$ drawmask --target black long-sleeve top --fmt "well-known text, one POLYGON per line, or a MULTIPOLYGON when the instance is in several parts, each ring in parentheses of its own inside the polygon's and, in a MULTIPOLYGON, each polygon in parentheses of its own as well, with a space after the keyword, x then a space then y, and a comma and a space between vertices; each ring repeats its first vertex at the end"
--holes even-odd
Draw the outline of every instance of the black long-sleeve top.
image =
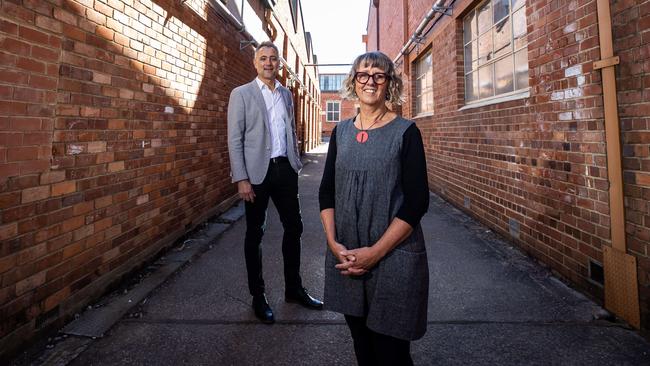
MULTIPOLYGON (((401 154, 401 181, 404 198, 403 202, 396 215, 396 216, 413 227, 417 226, 429 207, 429 192, 427 178, 426 162, 421 134, 416 125, 412 124, 404 133, 401 154)), ((319 190, 319 198, 320 210, 335 208, 335 165, 337 152, 336 143, 336 126, 331 135, 324 171, 319 190)))

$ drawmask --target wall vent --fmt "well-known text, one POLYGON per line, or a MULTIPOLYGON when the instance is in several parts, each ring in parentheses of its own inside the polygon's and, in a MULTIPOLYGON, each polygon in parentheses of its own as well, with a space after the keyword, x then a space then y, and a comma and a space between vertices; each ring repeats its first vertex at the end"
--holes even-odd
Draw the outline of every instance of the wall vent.
POLYGON ((597 262, 590 258, 589 263, 589 281, 601 287, 604 285, 604 272, 602 263, 597 262))
POLYGON ((472 208, 471 207, 471 199, 469 197, 465 196, 464 199, 464 207, 468 209, 472 208))

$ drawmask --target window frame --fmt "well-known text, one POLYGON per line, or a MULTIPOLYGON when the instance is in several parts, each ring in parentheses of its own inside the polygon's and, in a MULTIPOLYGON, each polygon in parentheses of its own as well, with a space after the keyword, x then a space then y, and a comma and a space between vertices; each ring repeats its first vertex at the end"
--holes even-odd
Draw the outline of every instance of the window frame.
POLYGON ((333 123, 335 123, 340 122, 341 118, 341 104, 342 104, 340 100, 329 100, 327 101, 326 102, 326 111, 325 109, 326 117, 326 122, 333 123), (330 112, 330 105, 335 105, 337 106, 337 110, 331 110, 330 112), (338 118, 334 120, 334 119, 330 120, 330 113, 332 113, 332 116, 337 116, 338 118))
POLYGON ((413 74, 413 109, 415 117, 425 116, 433 114, 435 109, 434 105, 433 90, 433 56, 432 49, 430 48, 420 54, 417 59, 413 63, 412 68, 415 72, 413 74), (418 80, 426 78, 427 74, 430 74, 429 83, 424 91, 418 89, 418 80), (430 109, 423 110, 421 100, 426 95, 430 95, 430 109), (422 64, 426 58, 429 58, 429 69, 424 72, 421 72, 422 64))
POLYGON ((528 43, 526 27, 526 2, 519 0, 508 0, 508 12, 495 21, 494 16, 494 5, 499 0, 485 0, 480 2, 462 18, 462 48, 463 82, 464 88, 463 93, 465 104, 463 109, 497 103, 508 100, 522 99, 530 95, 529 77, 525 77, 526 85, 518 87, 518 83, 524 79, 518 81, 518 73, 523 74, 523 70, 517 70, 517 57, 525 56, 525 61, 521 63, 526 65, 526 75, 528 75, 529 65, 527 50, 528 43), (472 74, 479 78, 481 69, 486 70, 491 68, 491 95, 481 97, 481 79, 475 81, 475 98, 470 99, 468 93, 468 76, 472 74), (498 93, 498 78, 496 65, 500 62, 509 58, 511 62, 511 85, 512 90, 498 93), (509 32, 509 52, 496 56, 495 36, 493 31, 501 22, 508 22, 509 32), (479 29, 479 16, 478 11, 488 3, 490 7, 489 14, 490 24, 488 28, 484 30, 479 29), (480 38, 490 33, 490 51, 486 54, 487 60, 481 64, 480 38), (524 25, 524 32, 519 35, 515 35, 515 23, 512 17, 518 12, 523 13, 524 25), (468 25, 467 20, 473 17, 470 24, 470 32, 475 29, 474 37, 467 40, 468 25), (470 45, 472 58, 468 61, 468 47, 470 45), (517 39, 521 39, 520 44, 516 44, 517 39), (475 41, 477 47, 472 47, 475 41))

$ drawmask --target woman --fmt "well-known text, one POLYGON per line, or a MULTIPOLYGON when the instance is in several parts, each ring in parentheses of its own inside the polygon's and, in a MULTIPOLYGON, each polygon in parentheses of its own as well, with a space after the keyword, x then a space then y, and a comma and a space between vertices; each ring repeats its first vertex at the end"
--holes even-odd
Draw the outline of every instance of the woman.
POLYGON ((344 314, 352 336, 358 365, 412 365, 409 342, 420 338, 425 334, 428 293, 428 266, 423 236, 419 221, 428 208, 429 196, 424 150, 420 133, 414 122, 399 117, 387 107, 387 103, 397 104, 401 101, 402 83, 391 60, 381 52, 370 52, 357 57, 344 83, 344 95, 359 100, 360 112, 356 117, 339 123, 332 133, 319 195, 321 215, 329 249, 326 255, 324 308, 344 314))

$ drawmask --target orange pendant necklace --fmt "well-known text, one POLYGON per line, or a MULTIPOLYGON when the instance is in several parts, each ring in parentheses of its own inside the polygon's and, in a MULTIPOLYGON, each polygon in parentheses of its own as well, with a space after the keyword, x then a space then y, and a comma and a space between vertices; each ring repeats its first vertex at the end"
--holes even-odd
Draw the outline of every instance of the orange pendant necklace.
POLYGON ((369 136, 367 131, 373 127, 386 113, 388 111, 384 111, 381 115, 378 116, 370 126, 365 129, 363 127, 363 123, 361 118, 360 115, 358 115, 361 128, 358 130, 360 130, 356 135, 356 141, 359 143, 363 144, 367 142, 369 137, 369 136))

